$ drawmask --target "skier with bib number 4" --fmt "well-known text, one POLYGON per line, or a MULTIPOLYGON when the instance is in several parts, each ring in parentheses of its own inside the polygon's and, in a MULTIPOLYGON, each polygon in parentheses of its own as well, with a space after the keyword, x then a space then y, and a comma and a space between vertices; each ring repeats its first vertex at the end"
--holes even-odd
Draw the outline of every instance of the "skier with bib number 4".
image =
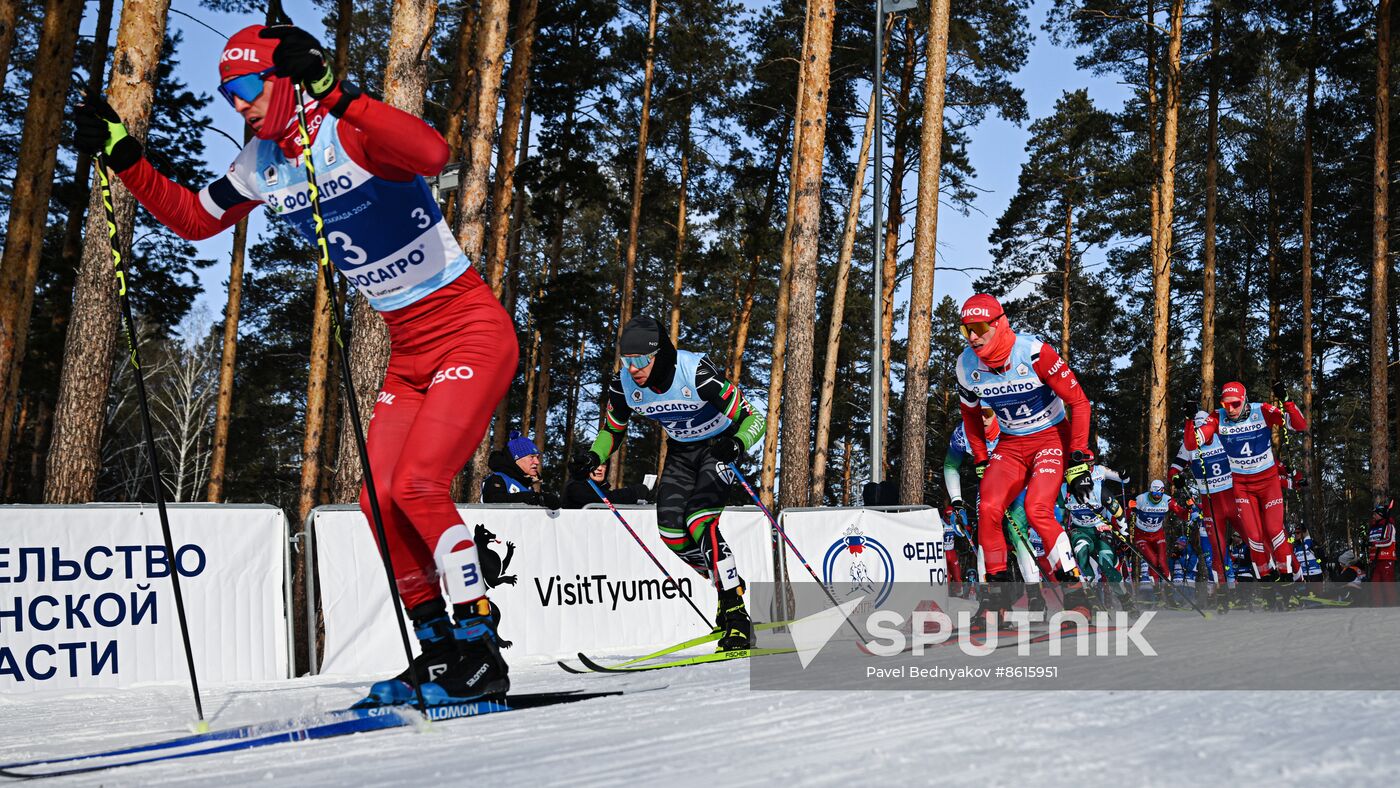
POLYGON ((1185 430, 1184 441, 1188 452, 1198 449, 1198 438, 1208 446, 1217 435, 1227 454, 1233 475, 1233 487, 1244 537, 1249 550, 1255 576, 1261 581, 1291 582, 1296 566, 1296 561, 1284 527, 1284 501, 1272 447, 1272 428, 1278 426, 1301 432, 1309 429, 1306 420, 1293 402, 1287 401, 1282 383, 1275 386, 1275 398, 1283 402, 1283 408, 1267 403, 1249 403, 1243 383, 1229 382, 1222 388, 1220 408, 1212 412, 1199 428, 1185 430))
POLYGON ((999 302, 989 294, 977 294, 966 300, 961 311, 961 330, 969 344, 957 361, 957 380, 963 423, 975 462, 984 467, 978 505, 979 538, 987 573, 987 592, 974 624, 987 627, 987 617, 999 614, 1010 606, 1007 590, 1007 545, 1001 528, 984 526, 1001 522, 1007 507, 1025 490, 1025 508, 1030 524, 1040 536, 1065 591, 1064 608, 1089 612, 1093 604, 1083 585, 1068 535, 1055 517, 1055 501, 1063 480, 1076 500, 1087 500, 1093 493, 1093 455, 1088 446, 1092 406, 1069 366, 1051 346, 1033 337, 1015 335, 999 302), (988 454, 980 408, 991 407, 1000 425, 1001 437, 994 453, 988 454))
POLYGON ((718 648, 722 651, 749 649, 752 643, 752 626, 743 599, 745 587, 734 557, 718 528, 728 490, 734 481, 728 465, 750 450, 765 433, 765 419, 746 400, 737 386, 725 379, 723 372, 703 355, 676 349, 658 320, 640 315, 628 322, 621 337, 622 368, 609 387, 603 423, 590 448, 579 453, 571 460, 571 469, 578 474, 602 465, 625 439, 630 416, 636 413, 659 422, 667 437, 667 461, 656 487, 658 528, 665 545, 696 572, 713 583, 719 599, 715 624, 720 634, 718 648))
MULTIPOLYGON (((366 440, 386 541, 400 595, 420 643, 421 653, 398 678, 374 685, 370 699, 392 703, 412 701, 415 694, 406 682, 413 672, 430 704, 504 695, 509 687, 508 668, 501 656, 476 544, 450 496, 449 483, 474 452, 517 367, 518 347, 511 319, 471 265, 444 220, 424 177, 439 174, 450 153, 442 137, 424 121, 363 94, 357 86, 336 76, 320 43, 309 33, 290 25, 253 25, 230 36, 219 61, 219 91, 255 132, 226 173, 197 192, 171 181, 152 166, 113 108, 99 96, 88 97, 75 113, 77 148, 101 155, 145 209, 185 239, 202 240, 229 228, 262 204, 291 223, 313 244, 318 242, 297 112, 301 98, 320 195, 325 238, 332 263, 386 320, 392 352, 366 440)), ((367 490, 361 493, 361 509, 373 521, 367 490)))

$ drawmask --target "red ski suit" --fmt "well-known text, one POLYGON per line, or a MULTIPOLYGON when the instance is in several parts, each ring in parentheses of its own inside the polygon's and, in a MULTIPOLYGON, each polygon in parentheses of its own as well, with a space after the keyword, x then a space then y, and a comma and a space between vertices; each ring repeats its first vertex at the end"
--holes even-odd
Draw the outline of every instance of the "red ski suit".
MULTIPOLYGON (((505 393, 517 367, 518 348, 512 320, 473 268, 468 266, 459 275, 404 306, 381 312, 389 331, 392 354, 368 431, 368 452, 389 549, 403 602, 408 609, 440 597, 438 562, 447 554, 458 556, 462 567, 475 564, 475 547, 448 491, 452 478, 463 467, 482 438, 495 407, 505 393)), ((308 106, 309 126, 317 132, 334 124, 343 153, 371 176, 400 184, 439 173, 449 156, 447 145, 437 132, 420 119, 363 95, 349 102, 335 124, 329 123, 325 109, 341 100, 339 87, 319 103, 308 106)), ((241 185, 254 181, 261 173, 236 172, 247 158, 242 154, 231 171, 197 193, 167 179, 143 159, 119 174, 125 185, 153 215, 185 239, 207 238, 238 222, 263 202, 241 185)), ((388 198, 369 198, 370 217, 405 208, 388 198)), ((277 144, 289 163, 299 160, 300 145, 290 133, 277 144)), ((467 581, 465 596, 479 598, 484 587, 467 581)), ((428 222, 441 217, 430 204, 421 217, 428 222)), ((368 496, 362 492, 361 507, 369 517, 368 496)))
MULTIPOLYGON (((1209 443, 1219 432, 1230 456, 1236 505, 1256 577, 1262 577, 1272 563, 1278 572, 1291 575, 1298 567, 1285 530, 1282 488, 1267 433, 1279 425, 1298 431, 1307 431, 1307 422, 1292 401, 1285 403, 1284 411, 1269 403, 1246 403, 1240 420, 1232 421, 1219 409, 1212 411, 1200 429, 1203 440, 1209 443), (1251 420, 1267 426, 1256 431, 1254 455, 1244 460, 1259 460, 1246 472, 1240 469, 1242 459, 1228 432, 1237 423, 1247 423, 1251 420)), ((1196 431, 1188 428, 1183 436, 1187 450, 1197 449, 1196 431)))
MULTIPOLYGON (((990 459, 980 484, 978 507, 978 537, 988 575, 1006 571, 1008 549, 1001 524, 1008 506, 1025 490, 1027 519, 1042 539, 1048 562, 1071 574, 1078 574, 1065 531, 1055 518, 1054 507, 1065 472, 1067 455, 1073 450, 1087 451, 1091 405, 1073 372, 1050 345, 1023 336, 1004 367, 989 371, 968 349, 960 359, 959 384, 960 407, 969 446, 976 463, 990 459), (1024 435, 998 408, 1004 407, 993 398, 979 396, 976 386, 1012 375, 1035 386, 1048 387, 1039 399, 1037 407, 1058 410, 1068 407, 1070 414, 1024 435), (998 412, 1001 438, 989 459, 981 411, 984 405, 998 412), (1030 376, 1019 371, 1022 356, 1029 361, 1030 376)), ((1025 398, 1025 384, 1015 384, 1021 388, 1020 397, 1025 398)))

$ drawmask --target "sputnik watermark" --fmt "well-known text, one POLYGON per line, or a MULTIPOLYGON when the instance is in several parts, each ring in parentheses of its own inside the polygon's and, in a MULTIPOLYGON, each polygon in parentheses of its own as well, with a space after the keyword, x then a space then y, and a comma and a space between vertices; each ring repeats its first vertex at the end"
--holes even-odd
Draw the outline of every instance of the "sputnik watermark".
POLYGON ((864 624, 872 639, 864 644, 862 649, 873 656, 891 657, 910 651, 920 657, 928 647, 945 647, 951 638, 960 650, 968 656, 986 656, 1014 639, 1018 655, 1029 655, 1032 643, 1046 643, 1051 656, 1062 655, 1065 641, 1072 643, 1077 656, 1130 656, 1135 652, 1143 656, 1156 656, 1157 652, 1145 637, 1144 630, 1157 613, 1148 610, 1136 618, 1123 611, 1098 611, 1091 620, 1079 612, 1061 611, 1048 615, 1043 611, 1014 610, 991 618, 986 629, 969 638, 973 615, 968 611, 958 612, 956 629, 952 617, 940 610, 916 611, 907 616, 897 611, 880 610, 870 613, 864 624), (1044 623, 1049 629, 1031 626, 1044 623), (1006 621, 1006 629, 998 625, 1006 621))

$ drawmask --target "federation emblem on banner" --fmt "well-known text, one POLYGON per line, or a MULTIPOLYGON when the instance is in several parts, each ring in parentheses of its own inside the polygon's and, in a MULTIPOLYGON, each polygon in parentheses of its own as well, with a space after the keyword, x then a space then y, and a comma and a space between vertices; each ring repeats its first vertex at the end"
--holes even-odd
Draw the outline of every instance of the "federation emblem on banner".
POLYGON ((823 560, 823 582, 842 599, 864 596, 871 596, 874 607, 879 607, 891 593, 894 581, 894 564, 891 554, 879 541, 865 534, 858 525, 852 523, 828 549, 823 560))

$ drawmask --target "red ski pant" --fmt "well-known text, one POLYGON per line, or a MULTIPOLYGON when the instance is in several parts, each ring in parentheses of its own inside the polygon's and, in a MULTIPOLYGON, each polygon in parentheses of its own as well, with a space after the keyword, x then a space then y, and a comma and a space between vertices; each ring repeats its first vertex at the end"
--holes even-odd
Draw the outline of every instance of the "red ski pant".
POLYGON ((1239 511, 1233 487, 1203 497, 1200 503, 1212 544, 1211 558, 1216 579, 1222 581, 1225 577, 1224 560, 1230 529, 1244 535, 1244 529, 1240 519, 1239 511))
POLYGON ((1296 569, 1296 561, 1284 527, 1284 502, 1279 477, 1275 468, 1271 467, 1264 471, 1253 474, 1233 474, 1235 497, 1244 536, 1257 577, 1269 570, 1271 560, 1278 572, 1290 574, 1296 569))
POLYGON ((1153 532, 1136 531, 1134 537, 1134 543, 1139 552, 1146 558, 1149 570, 1160 580, 1165 581, 1169 579, 1163 575, 1167 562, 1165 529, 1153 532))
POLYGON ((949 582, 958 583, 962 582, 962 573, 956 549, 950 546, 945 546, 945 556, 949 582))
MULTIPOLYGON (((390 556, 403 604, 408 609, 441 597, 437 561, 439 555, 474 547, 450 494, 450 483, 471 457, 484 435, 495 407, 507 391, 516 369, 519 352, 514 329, 507 313, 474 271, 470 270, 452 284, 403 309, 383 313, 390 332, 391 356, 368 430, 368 454, 390 556)), ((360 506, 373 528, 373 519, 367 485, 361 491, 360 506)))
POLYGON ((1395 559, 1378 559, 1372 562, 1368 585, 1371 593, 1371 604, 1375 606, 1395 606, 1400 603, 1395 582, 1395 559))
POLYGON ((1077 573, 1064 529, 1054 517, 1054 504, 1064 478, 1066 448, 1069 437, 1069 424, 1067 419, 1054 427, 1027 436, 1003 435, 992 454, 979 488, 979 519, 978 538, 988 575, 1006 571, 1008 547, 1001 524, 1006 511, 1022 490, 1026 491, 1025 508, 1029 524, 1040 535, 1048 556, 1068 556, 1068 566, 1061 557, 1062 569, 1077 573))

